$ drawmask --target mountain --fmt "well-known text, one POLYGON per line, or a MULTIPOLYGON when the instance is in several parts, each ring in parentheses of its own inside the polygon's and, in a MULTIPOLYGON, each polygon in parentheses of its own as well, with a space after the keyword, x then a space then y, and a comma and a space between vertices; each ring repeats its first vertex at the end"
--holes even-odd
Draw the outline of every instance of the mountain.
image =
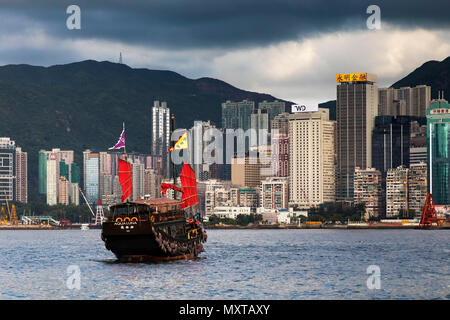
POLYGON ((440 62, 438 61, 429 61, 425 63, 421 66, 400 80, 394 83, 391 87, 393 88, 408 87, 412 87, 418 85, 426 85, 431 86, 431 95, 432 99, 437 98, 438 96, 438 91, 444 90, 444 97, 450 94, 450 57, 447 57, 446 59, 440 62))
MULTIPOLYGON (((45 67, 26 65, 8 65, 0 67, 0 136, 11 137, 22 150, 28 152, 29 176, 29 196, 31 200, 37 199, 37 180, 38 152, 41 149, 49 150, 56 147, 75 151, 75 160, 81 167, 81 152, 86 149, 97 150, 105 150, 116 142, 122 128, 122 121, 126 126, 127 151, 150 153, 151 129, 151 113, 154 100, 166 101, 168 106, 175 115, 177 128, 192 128, 194 120, 210 120, 220 127, 221 120, 221 103, 227 100, 240 101, 244 99, 252 100, 257 103, 264 100, 272 101, 277 99, 270 95, 242 90, 222 81, 210 78, 190 79, 171 71, 135 69, 123 64, 88 60, 75 63, 45 67)), ((286 109, 290 108, 291 103, 287 102, 286 109)))

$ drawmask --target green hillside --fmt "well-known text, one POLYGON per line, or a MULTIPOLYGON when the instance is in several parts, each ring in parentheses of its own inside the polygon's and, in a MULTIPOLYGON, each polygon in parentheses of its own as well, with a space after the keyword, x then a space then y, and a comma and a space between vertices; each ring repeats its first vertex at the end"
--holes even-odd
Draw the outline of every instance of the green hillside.
POLYGON ((29 161, 29 200, 37 200, 37 156, 40 149, 48 150, 55 147, 75 150, 76 160, 81 167, 81 152, 86 149, 97 150, 105 150, 116 142, 125 120, 127 139, 127 151, 150 153, 151 129, 151 109, 154 100, 167 101, 168 106, 175 115, 177 127, 191 127, 194 120, 210 120, 220 126, 221 114, 221 103, 227 100, 239 100, 248 99, 256 102, 276 99, 269 95, 241 90, 219 80, 209 78, 189 79, 174 72, 131 68, 123 64, 88 60, 71 64, 42 67, 26 65, 9 65, 0 67, 0 136, 12 137, 23 150, 28 152, 29 161))

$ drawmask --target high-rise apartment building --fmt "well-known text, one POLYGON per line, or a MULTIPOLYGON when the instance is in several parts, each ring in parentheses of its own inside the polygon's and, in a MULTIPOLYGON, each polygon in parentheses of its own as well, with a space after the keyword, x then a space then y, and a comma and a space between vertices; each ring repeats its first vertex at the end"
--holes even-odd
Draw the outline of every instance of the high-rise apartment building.
POLYGON ((280 114, 285 112, 285 103, 281 101, 276 100, 271 102, 265 101, 258 103, 258 109, 267 111, 268 115, 268 119, 269 121, 273 121, 276 116, 280 114))
MULTIPOLYGON (((47 195, 47 203, 53 205, 58 203, 59 196, 59 177, 64 176, 69 183, 72 179, 72 170, 77 167, 74 161, 74 150, 62 150, 58 148, 53 148, 51 151, 39 150, 38 183, 38 192, 47 195), (51 168, 49 170, 47 167, 50 159, 51 168), (49 185, 51 189, 49 196, 47 188, 49 185), (50 181, 48 181, 48 174, 51 174, 50 181), (55 185, 56 187, 56 195, 55 192, 55 185)), ((79 171, 74 173, 77 175, 79 180, 79 171)))
POLYGON ((354 204, 365 203, 365 210, 369 217, 378 217, 383 214, 384 210, 383 205, 382 179, 380 171, 373 168, 360 169, 360 168, 356 166, 354 176, 354 204))
POLYGON ((5 195, 8 201, 17 201, 26 203, 28 199, 27 191, 27 153, 22 151, 20 147, 17 147, 14 141, 7 137, 1 137, 0 140, 0 203, 5 203, 5 195))
POLYGON ((154 101, 154 104, 152 110, 152 156, 158 156, 162 158, 162 168, 163 172, 162 174, 167 176, 169 173, 169 161, 168 150, 170 143, 170 110, 167 106, 167 103, 165 102, 154 101))
POLYGON ((100 199, 99 194, 99 153, 93 153, 89 151, 91 150, 87 150, 83 152, 84 163, 83 168, 84 166, 84 177, 85 195, 89 203, 96 203, 100 199))
POLYGON ((27 152, 23 152, 20 147, 16 147, 16 156, 15 160, 16 174, 16 195, 15 200, 19 202, 26 203, 28 202, 28 161, 27 152))
POLYGON ((206 131, 217 128, 209 121, 195 121, 193 127, 189 131, 189 135, 188 137, 189 141, 188 145, 189 155, 189 160, 192 168, 196 174, 197 180, 202 181, 207 180, 211 177, 211 173, 212 159, 203 159, 203 153, 210 141, 205 140, 205 134, 208 132, 206 131))
POLYGON ((379 88, 379 115, 404 116, 426 117, 426 110, 430 104, 431 100, 431 86, 419 85, 413 88, 409 87, 402 87, 398 89, 392 88, 379 88))
POLYGON ((395 217, 403 215, 403 210, 407 211, 408 193, 407 187, 408 185, 408 173, 409 169, 403 166, 398 166, 400 167, 390 169, 387 171, 386 186, 386 217, 395 217))
POLYGON ((56 205, 58 202, 59 178, 59 163, 58 158, 56 153, 50 153, 46 165, 46 201, 48 205, 56 205))
POLYGON ((286 134, 279 134, 272 137, 271 141, 272 151, 272 159, 273 175, 280 177, 289 177, 289 136, 286 134))
POLYGON ((416 164, 410 164, 408 175, 408 210, 415 212, 416 217, 421 215, 422 210, 426 199, 427 191, 427 165, 424 161, 416 164))
POLYGON ((290 113, 284 112, 275 116, 273 120, 271 120, 270 124, 272 135, 275 133, 288 136, 289 126, 288 124, 290 113))
POLYGON ((66 178, 65 176, 60 176, 58 181, 59 185, 58 192, 59 190, 58 199, 58 203, 61 204, 65 205, 69 205, 70 184, 70 183, 66 178))
POLYGON ((288 209, 288 178, 284 177, 269 177, 261 182, 260 193, 260 207, 267 209, 288 209))
POLYGON ((259 187, 257 188, 243 187, 239 189, 239 205, 242 207, 250 207, 252 212, 256 212, 256 209, 258 205, 259 195, 259 187))
POLYGON ((133 186, 132 195, 132 199, 135 200, 139 198, 144 197, 145 193, 145 186, 144 175, 145 165, 139 161, 138 160, 132 163, 132 182, 133 186))
POLYGON ((367 168, 372 167, 372 133, 375 123, 374 119, 378 114, 378 88, 375 84, 377 79, 375 75, 365 73, 361 74, 353 74, 337 75, 336 79, 338 83, 337 88, 336 116, 337 122, 337 172, 336 195, 338 200, 345 200, 352 201, 354 196, 354 189, 353 182, 356 167, 363 168, 367 168))
POLYGON ((335 201, 335 148, 334 139, 335 121, 329 120, 329 110, 324 108, 319 108, 318 112, 309 112, 292 114, 289 118, 289 201, 290 205, 307 208, 327 202, 331 202, 335 201))
POLYGON ((227 102, 222 103, 222 129, 237 129, 239 128, 245 131, 251 127, 251 115, 255 107, 254 101, 244 100, 240 102, 225 101, 227 102))
POLYGON ((70 203, 77 206, 79 205, 79 184, 77 183, 71 183, 70 186, 70 203))
POLYGON ((268 143, 269 141, 269 115, 267 111, 268 110, 259 109, 257 109, 252 112, 251 117, 251 128, 255 130, 256 132, 256 138, 257 145, 264 145, 268 143))
POLYGON ((158 175, 155 169, 151 169, 149 168, 144 170, 144 191, 145 195, 148 195, 152 198, 157 198, 161 197, 161 193, 160 188, 162 176, 158 175))

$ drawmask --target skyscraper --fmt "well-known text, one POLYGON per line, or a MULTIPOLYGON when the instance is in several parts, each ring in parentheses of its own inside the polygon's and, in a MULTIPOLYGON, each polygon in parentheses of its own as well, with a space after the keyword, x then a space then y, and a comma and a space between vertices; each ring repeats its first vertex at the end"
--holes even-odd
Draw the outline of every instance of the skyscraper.
POLYGON ((277 100, 270 102, 265 101, 258 103, 258 109, 267 111, 269 120, 269 122, 273 121, 276 116, 284 112, 285 112, 285 103, 277 100))
MULTIPOLYGON (((53 181, 53 175, 51 183, 52 187, 56 180, 57 189, 59 189, 59 184, 58 182, 60 174, 66 177, 66 179, 70 182, 72 174, 72 166, 74 158, 74 150, 61 150, 58 148, 54 148, 50 151, 40 150, 39 153, 38 180, 38 192, 42 194, 47 194, 47 171, 47 165, 49 159, 52 154, 52 160, 56 161, 58 167, 56 171, 57 176, 55 181, 53 181)), ((53 166, 51 170, 51 175, 55 174, 53 166)), ((59 195, 57 190, 56 197, 59 195)), ((50 198, 53 199, 53 194, 50 198)))
POLYGON ((9 139, 11 138, 2 137, 0 140, 0 202, 3 203, 5 202, 5 194, 8 201, 13 201, 15 197, 16 184, 15 182, 16 168, 15 164, 16 150, 15 141, 9 139))
POLYGON ((70 183, 66 178, 65 176, 60 176, 59 179, 59 186, 58 203, 61 204, 65 205, 69 205, 70 184, 70 183))
POLYGON ((163 165, 162 168, 164 170, 163 174, 167 176, 169 173, 169 161, 168 150, 170 142, 170 110, 167 106, 167 102, 161 102, 160 106, 159 101, 155 101, 152 110, 152 156, 161 156, 163 165))
POLYGON ((269 127, 269 115, 267 110, 259 109, 252 111, 251 118, 251 128, 255 130, 256 130, 257 144, 258 145, 263 145, 268 143, 269 127))
POLYGON ((84 161, 85 193, 87 199, 89 203, 95 203, 99 199, 99 153, 92 153, 88 150, 83 153, 84 161))
POLYGON ((59 162, 57 158, 57 153, 50 153, 47 161, 46 168, 46 185, 47 205, 56 205, 58 202, 59 177, 59 162))
POLYGON ((336 105, 337 127, 337 184, 336 195, 338 200, 344 200, 353 201, 354 189, 353 183, 355 167, 366 168, 372 167, 372 133, 374 126, 374 121, 375 117, 378 113, 378 89, 375 84, 377 76, 365 73, 361 74, 339 74, 336 76, 337 86, 337 100, 336 105))
POLYGON ((415 118, 408 116, 377 116, 375 119, 375 126, 372 135, 372 167, 378 169, 382 174, 383 178, 386 177, 387 170, 403 165, 404 166, 409 167, 410 155, 410 123, 415 118))
POLYGON ((222 103, 222 129, 237 129, 239 128, 245 131, 251 127, 251 115, 255 107, 254 101, 244 100, 240 102, 225 101, 227 102, 222 103))
POLYGON ((379 88, 379 115, 388 115, 395 116, 399 115, 404 116, 426 117, 426 108, 430 105, 431 99, 431 87, 424 85, 418 85, 415 87, 402 87, 398 89, 392 88, 379 88))
POLYGON ((427 150, 428 158, 427 160, 428 190, 432 194, 435 205, 445 205, 450 204, 450 117, 450 105, 446 100, 442 99, 432 100, 431 106, 427 110, 427 150))
POLYGON ((138 160, 137 160, 132 163, 132 199, 135 200, 145 195, 145 186, 144 175, 145 165, 138 160))
POLYGON ((334 157, 335 153, 334 136, 335 121, 329 121, 329 110, 324 108, 319 108, 318 112, 309 112, 292 114, 289 119, 289 203, 303 208, 307 208, 327 202, 331 202, 335 201, 335 166, 334 157))
POLYGON ((206 180, 211 176, 210 172, 210 168, 212 164, 209 160, 203 158, 203 153, 207 146, 211 142, 209 142, 204 139, 206 131, 212 129, 217 128, 209 121, 195 121, 193 127, 189 129, 188 144, 189 160, 193 169, 196 174, 197 179, 202 181, 206 180))
POLYGON ((27 170, 28 172, 27 152, 23 152, 20 147, 16 147, 16 157, 15 161, 16 171, 16 195, 15 199, 19 202, 26 203, 28 202, 28 177, 27 170))
POLYGON ((286 112, 284 112, 274 117, 270 124, 272 134, 273 132, 277 130, 277 133, 280 134, 288 135, 289 127, 288 122, 290 114, 286 112))

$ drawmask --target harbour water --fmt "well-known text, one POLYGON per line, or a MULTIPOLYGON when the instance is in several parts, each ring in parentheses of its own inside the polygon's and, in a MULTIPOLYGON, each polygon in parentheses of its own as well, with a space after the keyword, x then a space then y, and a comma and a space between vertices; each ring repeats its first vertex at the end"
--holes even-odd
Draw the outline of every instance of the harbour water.
POLYGON ((269 299, 450 299, 450 231, 443 230, 209 230, 205 251, 197 260, 157 263, 118 263, 112 253, 106 250, 100 238, 100 230, 55 230, 9 231, 1 230, 0 235, 0 299, 269 299), (369 289, 367 268, 372 265, 379 267, 380 275, 379 289, 375 288, 369 289))

